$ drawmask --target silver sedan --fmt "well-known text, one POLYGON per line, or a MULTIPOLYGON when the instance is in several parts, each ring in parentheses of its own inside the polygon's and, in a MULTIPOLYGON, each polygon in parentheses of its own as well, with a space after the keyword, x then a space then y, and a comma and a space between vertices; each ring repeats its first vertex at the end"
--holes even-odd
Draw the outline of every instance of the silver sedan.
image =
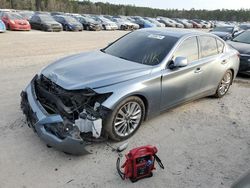
POLYGON ((29 124, 48 145, 68 153, 77 154, 88 153, 87 145, 91 143, 104 140, 108 138, 118 141, 128 139, 136 132, 144 120, 156 115, 163 111, 185 102, 208 96, 222 97, 226 94, 238 71, 239 65, 239 53, 215 35, 195 31, 176 29, 144 29, 127 34, 103 49, 74 55, 57 61, 48 66, 35 76, 30 83, 22 93, 21 106, 29 124))

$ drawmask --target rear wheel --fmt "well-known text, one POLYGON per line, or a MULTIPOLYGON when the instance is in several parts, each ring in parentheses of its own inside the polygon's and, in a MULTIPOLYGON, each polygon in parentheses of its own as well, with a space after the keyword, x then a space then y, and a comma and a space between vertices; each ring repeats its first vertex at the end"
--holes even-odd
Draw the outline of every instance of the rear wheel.
POLYGON ((110 138, 116 141, 119 141, 124 140, 130 137, 137 131, 141 124, 144 118, 145 114, 145 106, 142 100, 138 97, 132 96, 134 97, 129 97, 123 101, 119 104, 117 106, 112 112, 107 119, 104 126, 110 138))
POLYGON ((218 87, 216 92, 215 97, 220 98, 224 96, 228 91, 232 82, 233 76, 232 72, 231 70, 227 70, 222 79, 218 87))

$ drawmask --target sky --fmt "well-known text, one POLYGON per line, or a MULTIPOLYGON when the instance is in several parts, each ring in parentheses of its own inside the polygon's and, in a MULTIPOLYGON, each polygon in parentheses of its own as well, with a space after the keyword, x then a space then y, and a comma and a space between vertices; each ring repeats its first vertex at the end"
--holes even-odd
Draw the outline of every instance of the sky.
POLYGON ((192 8, 199 9, 206 9, 210 10, 219 9, 225 8, 223 9, 242 9, 240 8, 250 9, 250 0, 91 0, 89 1, 96 2, 107 2, 115 4, 126 4, 144 7, 158 8, 163 9, 167 9, 171 8, 178 9, 186 9, 188 10, 192 8))

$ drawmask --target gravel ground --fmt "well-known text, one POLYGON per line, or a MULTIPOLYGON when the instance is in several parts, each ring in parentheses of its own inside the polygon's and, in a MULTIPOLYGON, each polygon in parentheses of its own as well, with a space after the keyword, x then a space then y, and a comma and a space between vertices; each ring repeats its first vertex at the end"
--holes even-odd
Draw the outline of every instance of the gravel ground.
MULTIPOLYGON (((91 147, 93 154, 78 157, 65 154, 48 148, 26 124, 25 119, 19 108, 20 99, 19 94, 35 74, 44 66, 57 59, 71 54, 103 47, 110 42, 126 33, 121 31, 68 33, 64 32, 58 33, 50 33, 35 31, 29 32, 9 32, 0 35, 0 81, 1 85, 0 92, 0 171, 0 188, 11 188, 18 187, 26 188, 39 187, 120 187, 151 187, 190 188, 198 187, 207 188, 227 188, 244 173, 250 170, 250 86, 249 79, 237 79, 226 96, 222 99, 206 98, 172 109, 144 123, 137 133, 129 141, 129 148, 149 144, 156 145, 159 149, 159 155, 165 165, 166 169, 162 171, 158 166, 153 178, 145 179, 134 184, 127 181, 122 181, 116 172, 115 165, 117 154, 112 152, 110 148, 104 144, 98 144, 91 147)), ((113 146, 120 145, 117 143, 112 143, 113 146)))

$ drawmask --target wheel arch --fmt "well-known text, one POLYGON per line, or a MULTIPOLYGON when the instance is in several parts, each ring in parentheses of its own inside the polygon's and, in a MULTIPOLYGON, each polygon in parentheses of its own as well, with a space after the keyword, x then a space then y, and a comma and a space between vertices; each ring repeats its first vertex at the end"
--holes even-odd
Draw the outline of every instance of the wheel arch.
POLYGON ((146 120, 148 115, 148 104, 149 106, 147 98, 143 95, 141 94, 134 94, 136 95, 132 95, 130 96, 135 96, 139 98, 143 101, 145 109, 145 115, 143 120, 146 120))
POLYGON ((115 107, 121 103, 121 102, 130 97, 137 97, 141 99, 144 105, 145 109, 145 113, 143 121, 144 120, 146 120, 147 119, 149 110, 147 109, 149 109, 149 105, 150 105, 148 100, 146 96, 141 93, 131 93, 127 95, 125 95, 117 100, 116 102, 111 104, 112 105, 108 105, 104 104, 104 106, 112 110, 116 108, 115 107))
POLYGON ((231 86, 232 84, 234 79, 235 73, 234 69, 232 68, 228 69, 232 72, 232 77, 233 79, 231 81, 231 86))

